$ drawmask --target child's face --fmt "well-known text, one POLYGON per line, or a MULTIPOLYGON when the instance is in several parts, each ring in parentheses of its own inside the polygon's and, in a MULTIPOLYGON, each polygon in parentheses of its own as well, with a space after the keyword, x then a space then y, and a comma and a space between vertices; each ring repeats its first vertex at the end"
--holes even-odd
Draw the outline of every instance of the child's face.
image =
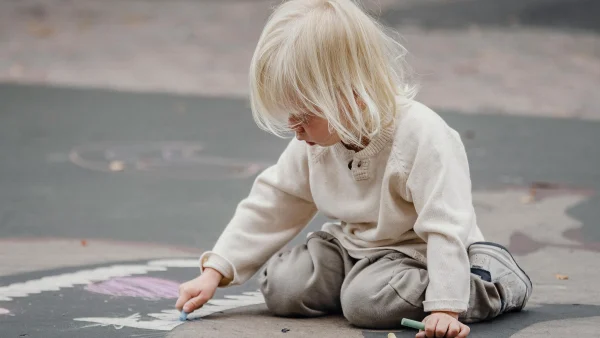
POLYGON ((330 131, 328 122, 326 119, 310 114, 306 114, 301 118, 290 116, 288 120, 289 127, 295 132, 297 140, 304 141, 311 146, 318 145, 322 147, 328 147, 340 142, 340 138, 335 131, 330 131))

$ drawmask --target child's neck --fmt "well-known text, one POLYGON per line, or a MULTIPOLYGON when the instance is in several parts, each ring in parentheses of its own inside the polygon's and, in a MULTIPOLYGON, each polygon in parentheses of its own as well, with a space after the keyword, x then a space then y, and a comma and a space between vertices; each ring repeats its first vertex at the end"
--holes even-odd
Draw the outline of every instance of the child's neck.
POLYGON ((369 143, 369 142, 368 138, 364 137, 361 139, 362 146, 347 144, 342 141, 342 143, 346 149, 348 149, 353 151, 358 152, 364 149, 369 143))

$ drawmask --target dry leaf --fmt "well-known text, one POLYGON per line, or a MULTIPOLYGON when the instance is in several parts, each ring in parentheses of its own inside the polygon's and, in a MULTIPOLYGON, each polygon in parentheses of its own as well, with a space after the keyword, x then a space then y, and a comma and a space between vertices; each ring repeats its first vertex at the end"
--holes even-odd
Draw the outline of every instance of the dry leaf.
POLYGON ((567 280, 570 278, 566 275, 558 274, 556 274, 556 278, 559 280, 567 280))
POLYGON ((150 18, 147 16, 135 14, 129 14, 124 17, 124 23, 130 25, 137 25, 143 23, 148 22, 150 18))
POLYGON ((30 34, 39 38, 46 38, 52 36, 55 32, 53 28, 45 24, 32 22, 28 24, 28 31, 30 34))
POLYGON ((109 165, 109 169, 114 172, 117 171, 123 171, 125 167, 125 165, 123 161, 111 161, 109 165))
POLYGON ((87 246, 87 241, 85 240, 81 240, 81 246, 85 246, 83 247, 87 246))
POLYGON ((524 204, 530 204, 534 202, 535 202, 535 196, 530 194, 531 195, 526 195, 521 198, 521 202, 524 204))

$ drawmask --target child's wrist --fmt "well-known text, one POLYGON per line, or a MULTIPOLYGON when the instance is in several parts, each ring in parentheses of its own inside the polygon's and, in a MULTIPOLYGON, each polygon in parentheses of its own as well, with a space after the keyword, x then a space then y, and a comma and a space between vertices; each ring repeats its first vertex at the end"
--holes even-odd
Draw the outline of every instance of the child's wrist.
POLYGON ((434 311, 430 312, 433 314, 437 313, 446 314, 451 316, 456 319, 458 319, 459 315, 459 313, 448 311, 434 311))
POLYGON ((219 271, 209 267, 206 267, 202 273, 203 275, 207 275, 210 279, 214 280, 218 283, 220 283, 220 282, 224 277, 219 271))

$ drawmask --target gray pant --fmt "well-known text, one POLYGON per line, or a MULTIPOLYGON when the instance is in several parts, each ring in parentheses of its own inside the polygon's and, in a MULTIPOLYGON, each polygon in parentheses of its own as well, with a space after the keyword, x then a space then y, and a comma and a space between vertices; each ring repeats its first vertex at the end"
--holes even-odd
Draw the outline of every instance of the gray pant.
MULTIPOLYGON (((333 236, 324 232, 317 232, 308 237, 306 244, 297 246, 289 251, 280 253, 271 258, 260 276, 261 290, 264 295, 267 307, 276 315, 283 316, 313 317, 329 314, 342 313, 353 325, 364 328, 387 329, 398 327, 402 318, 421 320, 426 316, 422 304, 428 284, 428 273, 424 264, 396 251, 384 250, 371 256, 358 260, 353 259, 333 236)), ((472 274, 471 279, 471 295, 467 312, 461 315, 460 321, 467 323, 486 320, 499 316, 501 305, 500 295, 493 283, 487 282, 472 274)))

